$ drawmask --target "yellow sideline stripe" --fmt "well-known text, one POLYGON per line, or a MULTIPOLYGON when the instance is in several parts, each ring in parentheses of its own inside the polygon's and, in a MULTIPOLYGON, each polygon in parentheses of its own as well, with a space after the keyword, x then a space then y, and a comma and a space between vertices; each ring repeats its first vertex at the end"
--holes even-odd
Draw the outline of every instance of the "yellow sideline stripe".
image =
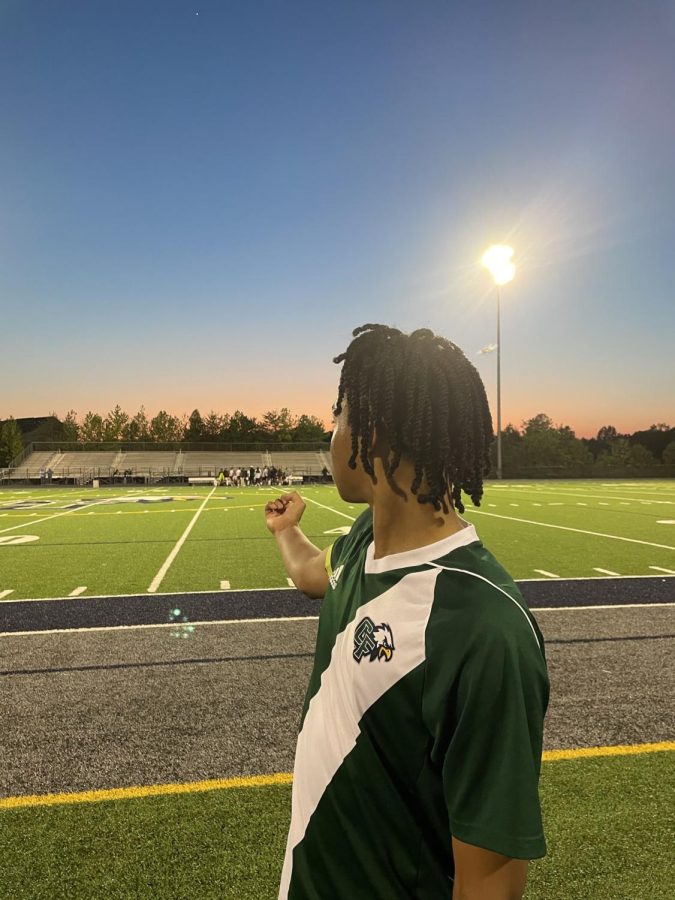
MULTIPOLYGON (((79 792, 20 796, 0 798, 0 810, 40 806, 46 806, 142 798, 143 797, 202 792, 236 788, 250 788, 293 783, 292 773, 278 773, 273 774, 208 780, 195 782, 140 786, 79 792)), ((567 749, 544 751, 542 758, 544 762, 594 757, 604 757, 642 754, 667 751, 675 751, 675 740, 655 743, 567 749)))
POLYGON ((277 774, 207 780, 195 782, 151 785, 80 792, 8 797, 0 799, 0 809, 13 809, 25 807, 57 805, 142 798, 142 797, 201 792, 225 789, 259 787, 291 783, 293 779, 292 773, 275 773, 277 774))
POLYGON ((596 747, 564 749, 544 751, 541 758, 544 762, 585 758, 632 755, 668 751, 675 751, 675 741, 662 741, 664 742, 629 745, 620 745, 596 747))

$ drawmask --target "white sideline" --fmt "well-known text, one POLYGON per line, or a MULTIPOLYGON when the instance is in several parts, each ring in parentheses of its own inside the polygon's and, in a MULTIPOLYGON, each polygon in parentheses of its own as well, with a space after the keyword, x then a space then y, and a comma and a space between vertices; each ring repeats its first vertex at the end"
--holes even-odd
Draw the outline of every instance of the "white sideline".
POLYGON ((148 593, 152 593, 156 592, 171 565, 179 552, 202 511, 217 488, 215 485, 212 490, 205 499, 172 550, 160 569, 148 588, 148 593))
POLYGON ((562 530, 594 536, 596 536, 644 545, 662 549, 675 550, 675 547, 661 544, 604 533, 585 530, 549 523, 540 522, 519 518, 491 513, 476 509, 467 507, 466 512, 478 515, 484 515, 517 522, 562 530))
MULTIPOLYGON (((109 626, 98 626, 87 628, 69 628, 32 631, 0 632, 0 638, 54 634, 65 634, 89 632, 98 632, 166 628, 172 628, 176 627, 174 623, 153 623, 147 624, 109 626)), ((607 610, 631 608, 662 608, 675 607, 675 602, 647 603, 617 604, 582 606, 544 607, 531 607, 530 612, 539 614, 548 612, 602 610, 607 610)), ((262 624, 271 623, 306 621, 318 621, 319 616, 287 616, 285 617, 275 617, 242 619, 212 620, 189 622, 195 627, 216 625, 262 624)))

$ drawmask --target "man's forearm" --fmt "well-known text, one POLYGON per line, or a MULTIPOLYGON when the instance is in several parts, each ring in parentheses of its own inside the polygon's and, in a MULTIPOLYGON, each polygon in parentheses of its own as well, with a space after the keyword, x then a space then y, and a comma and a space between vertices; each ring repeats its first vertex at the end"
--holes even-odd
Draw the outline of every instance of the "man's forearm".
POLYGON ((295 525, 284 529, 275 535, 285 568, 290 578, 299 589, 303 591, 303 571, 307 565, 321 555, 322 551, 310 542, 301 530, 299 526, 295 525))

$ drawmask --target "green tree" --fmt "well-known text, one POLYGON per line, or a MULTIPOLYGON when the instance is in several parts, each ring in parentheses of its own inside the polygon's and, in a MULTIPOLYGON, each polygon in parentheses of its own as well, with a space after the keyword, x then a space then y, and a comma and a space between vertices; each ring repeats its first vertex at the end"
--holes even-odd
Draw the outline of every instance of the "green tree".
POLYGON ((664 465, 675 466, 675 440, 671 440, 668 444, 664 449, 662 459, 664 465))
POLYGON ((280 411, 274 410, 269 411, 264 414, 260 423, 267 440, 279 442, 290 442, 292 439, 292 433, 296 423, 288 408, 284 407, 280 411))
POLYGON ((621 436, 615 438, 611 444, 609 449, 601 451, 597 458, 597 464, 601 467, 626 467, 630 465, 631 455, 631 447, 628 438, 621 436))
POLYGON ((194 409, 189 417, 188 424, 185 434, 186 441, 191 442, 198 442, 204 440, 204 423, 201 415, 198 409, 194 409))
POLYGON ((657 460, 652 452, 641 444, 633 444, 630 446, 629 465, 635 468, 651 467, 659 464, 657 460))
POLYGON ((180 441, 182 435, 180 425, 178 418, 170 414, 164 410, 160 410, 150 423, 150 438, 156 442, 169 442, 180 441))
POLYGON ((20 430, 14 418, 11 417, 3 423, 0 429, 0 466, 9 466, 19 455, 23 449, 23 442, 20 430))
POLYGON ((211 410, 203 421, 202 431, 203 435, 202 439, 211 442, 215 442, 221 439, 224 432, 227 426, 227 417, 224 417, 211 410))
POLYGON ((554 430, 553 420, 547 415, 543 413, 539 413, 530 419, 523 422, 523 435, 526 436, 537 433, 546 433, 554 430))
POLYGON ((297 442, 307 442, 322 441, 325 433, 325 427, 323 422, 315 416, 302 414, 298 418, 292 431, 291 436, 292 441, 297 442))
MULTIPOLYGON (((521 451, 523 438, 518 430, 510 422, 502 431, 502 465, 504 473, 514 473, 522 463, 521 458, 521 451)), ((491 445, 490 450, 493 469, 496 471, 497 465, 497 443, 495 439, 491 445)))
POLYGON ((81 440, 86 443, 95 442, 99 442, 103 440, 103 418, 98 414, 88 411, 85 415, 80 430, 81 440))
POLYGON ((64 441, 73 442, 77 442, 80 435, 80 430, 77 419, 77 412, 71 408, 66 415, 62 423, 63 427, 64 441))
POLYGON ((123 411, 118 404, 108 414, 103 423, 103 437, 105 441, 118 441, 123 440, 125 427, 129 421, 129 417, 127 413, 123 411))
POLYGON ((232 442, 254 442, 259 436, 259 425, 255 418, 248 417, 241 410, 236 410, 230 418, 226 428, 223 433, 223 439, 232 442))
POLYGON ((528 467, 562 466, 564 462, 560 447, 560 435, 554 427, 553 422, 547 414, 541 413, 523 422, 522 429, 523 438, 520 447, 520 453, 521 465, 528 467))
POLYGON ((136 414, 123 428, 122 433, 123 440, 128 441, 146 441, 151 440, 150 429, 150 425, 143 405, 136 414))

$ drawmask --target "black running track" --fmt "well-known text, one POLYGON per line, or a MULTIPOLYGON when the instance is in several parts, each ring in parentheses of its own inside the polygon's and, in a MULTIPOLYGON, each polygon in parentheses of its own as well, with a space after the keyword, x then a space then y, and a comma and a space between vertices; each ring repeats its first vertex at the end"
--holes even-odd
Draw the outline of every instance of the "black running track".
MULTIPOLYGON (((0 633, 140 625, 175 623, 178 628, 190 622, 248 619, 281 618, 318 615, 319 601, 309 599, 297 590, 254 590, 250 591, 223 591, 211 593, 151 594, 105 597, 84 597, 28 601, 0 601, 0 633)), ((517 583, 530 608, 552 608, 632 604, 662 604, 675 602, 675 576, 665 577, 526 581, 517 583)))

